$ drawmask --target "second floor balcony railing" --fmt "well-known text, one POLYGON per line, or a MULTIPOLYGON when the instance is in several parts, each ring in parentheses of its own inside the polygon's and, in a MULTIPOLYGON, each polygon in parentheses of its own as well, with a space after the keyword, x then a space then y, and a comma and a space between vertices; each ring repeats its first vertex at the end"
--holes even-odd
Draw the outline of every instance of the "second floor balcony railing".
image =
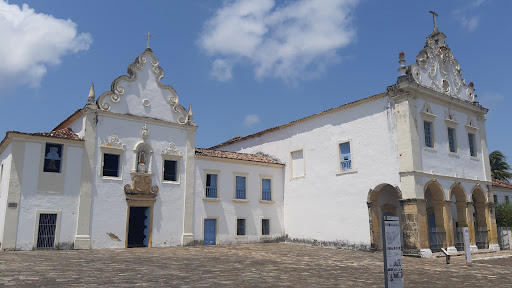
POLYGON ((244 189, 237 189, 236 192, 236 199, 246 199, 246 190, 244 189))
POLYGON ((350 170, 351 168, 351 160, 345 160, 341 162, 341 166, 342 170, 350 170))
POLYGON ((271 195, 271 190, 267 190, 265 189, 263 190, 262 191, 262 200, 269 201, 271 201, 272 200, 271 195))
POLYGON ((206 187, 206 198, 217 198, 217 187, 206 187))

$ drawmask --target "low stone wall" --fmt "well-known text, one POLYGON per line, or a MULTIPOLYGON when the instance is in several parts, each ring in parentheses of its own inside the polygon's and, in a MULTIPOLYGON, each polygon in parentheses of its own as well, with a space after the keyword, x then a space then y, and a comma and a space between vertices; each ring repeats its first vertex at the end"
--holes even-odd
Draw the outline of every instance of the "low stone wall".
POLYGON ((512 227, 498 227, 498 239, 499 245, 501 250, 511 250, 512 248, 512 227))

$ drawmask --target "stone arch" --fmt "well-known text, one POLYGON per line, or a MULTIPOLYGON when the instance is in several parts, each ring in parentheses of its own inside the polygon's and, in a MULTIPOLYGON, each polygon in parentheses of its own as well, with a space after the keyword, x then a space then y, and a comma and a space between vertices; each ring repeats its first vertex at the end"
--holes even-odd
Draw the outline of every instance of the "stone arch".
POLYGON ((383 215, 386 214, 401 217, 401 212, 400 201, 402 198, 402 194, 399 188, 386 183, 377 185, 374 189, 370 189, 367 198, 367 203, 369 211, 370 234, 371 238, 371 248, 377 250, 382 248, 381 231, 380 223, 383 215))
POLYGON ((487 249, 489 242, 489 231, 487 223, 488 213, 487 198, 483 189, 478 183, 472 188, 470 201, 472 202, 472 206, 473 210, 470 216, 471 222, 474 224, 476 245, 479 249, 487 249))
POLYGON ((446 215, 445 207, 446 203, 445 193, 443 188, 436 179, 432 179, 425 184, 424 189, 424 198, 426 201, 426 211, 429 240, 429 246, 433 253, 441 250, 442 247, 447 248, 447 237, 445 221, 446 215))
POLYGON ((449 195, 449 201, 451 210, 452 222, 451 220, 454 239, 454 244, 455 248, 459 251, 464 251, 464 236, 463 227, 468 227, 468 213, 467 204, 468 200, 466 191, 460 182, 456 181, 450 188, 449 195))

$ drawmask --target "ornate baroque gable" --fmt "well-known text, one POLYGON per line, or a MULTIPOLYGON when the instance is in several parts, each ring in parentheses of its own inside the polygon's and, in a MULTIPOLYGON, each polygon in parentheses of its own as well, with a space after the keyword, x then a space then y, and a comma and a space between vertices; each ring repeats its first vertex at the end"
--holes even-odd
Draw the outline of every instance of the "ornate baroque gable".
POLYGON ((404 65, 405 62, 403 53, 400 54, 400 62, 402 65, 399 69, 403 74, 404 72, 417 83, 453 97, 472 102, 474 102, 476 97, 474 90, 473 83, 466 84, 465 80, 462 76, 460 67, 458 62, 454 57, 449 47, 445 42, 446 37, 444 33, 438 31, 435 26, 433 33, 426 38, 426 43, 424 47, 419 53, 416 58, 416 63, 411 65, 406 68, 404 65))
POLYGON ((173 87, 161 84, 161 80, 164 76, 164 71, 159 65, 159 61, 154 55, 151 49, 148 48, 129 65, 127 71, 128 75, 121 76, 114 80, 111 85, 111 90, 104 93, 98 98, 97 102, 99 109, 116 113, 133 115, 154 118, 181 124, 195 125, 192 120, 191 109, 188 112, 182 105, 178 104, 179 99, 177 94, 173 87))

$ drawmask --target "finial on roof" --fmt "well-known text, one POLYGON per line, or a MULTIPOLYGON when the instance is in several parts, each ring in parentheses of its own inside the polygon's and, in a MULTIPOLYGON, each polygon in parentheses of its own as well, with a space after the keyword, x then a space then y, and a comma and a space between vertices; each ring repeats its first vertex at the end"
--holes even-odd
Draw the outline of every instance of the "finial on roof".
POLYGON ((194 121, 193 123, 193 117, 192 106, 190 103, 187 116, 186 123, 190 125, 195 125, 194 121))
POLYGON ((148 40, 147 38, 147 49, 150 49, 150 38, 154 36, 152 35, 151 35, 149 30, 148 29, 148 33, 143 36, 147 36, 148 40))
POLYGON ((95 99, 95 96, 94 83, 92 83, 90 89, 88 97, 88 102, 89 104, 93 104, 95 99))
POLYGON ((406 68, 405 64, 406 60, 405 61, 405 56, 404 52, 400 52, 399 55, 399 61, 400 67, 398 69, 399 73, 400 71, 400 76, 404 76, 406 73, 406 68))
POLYGON ((434 28, 434 32, 437 32, 438 30, 436 22, 436 17, 439 16, 438 14, 433 11, 429 11, 429 14, 430 12, 433 16, 434 28))

